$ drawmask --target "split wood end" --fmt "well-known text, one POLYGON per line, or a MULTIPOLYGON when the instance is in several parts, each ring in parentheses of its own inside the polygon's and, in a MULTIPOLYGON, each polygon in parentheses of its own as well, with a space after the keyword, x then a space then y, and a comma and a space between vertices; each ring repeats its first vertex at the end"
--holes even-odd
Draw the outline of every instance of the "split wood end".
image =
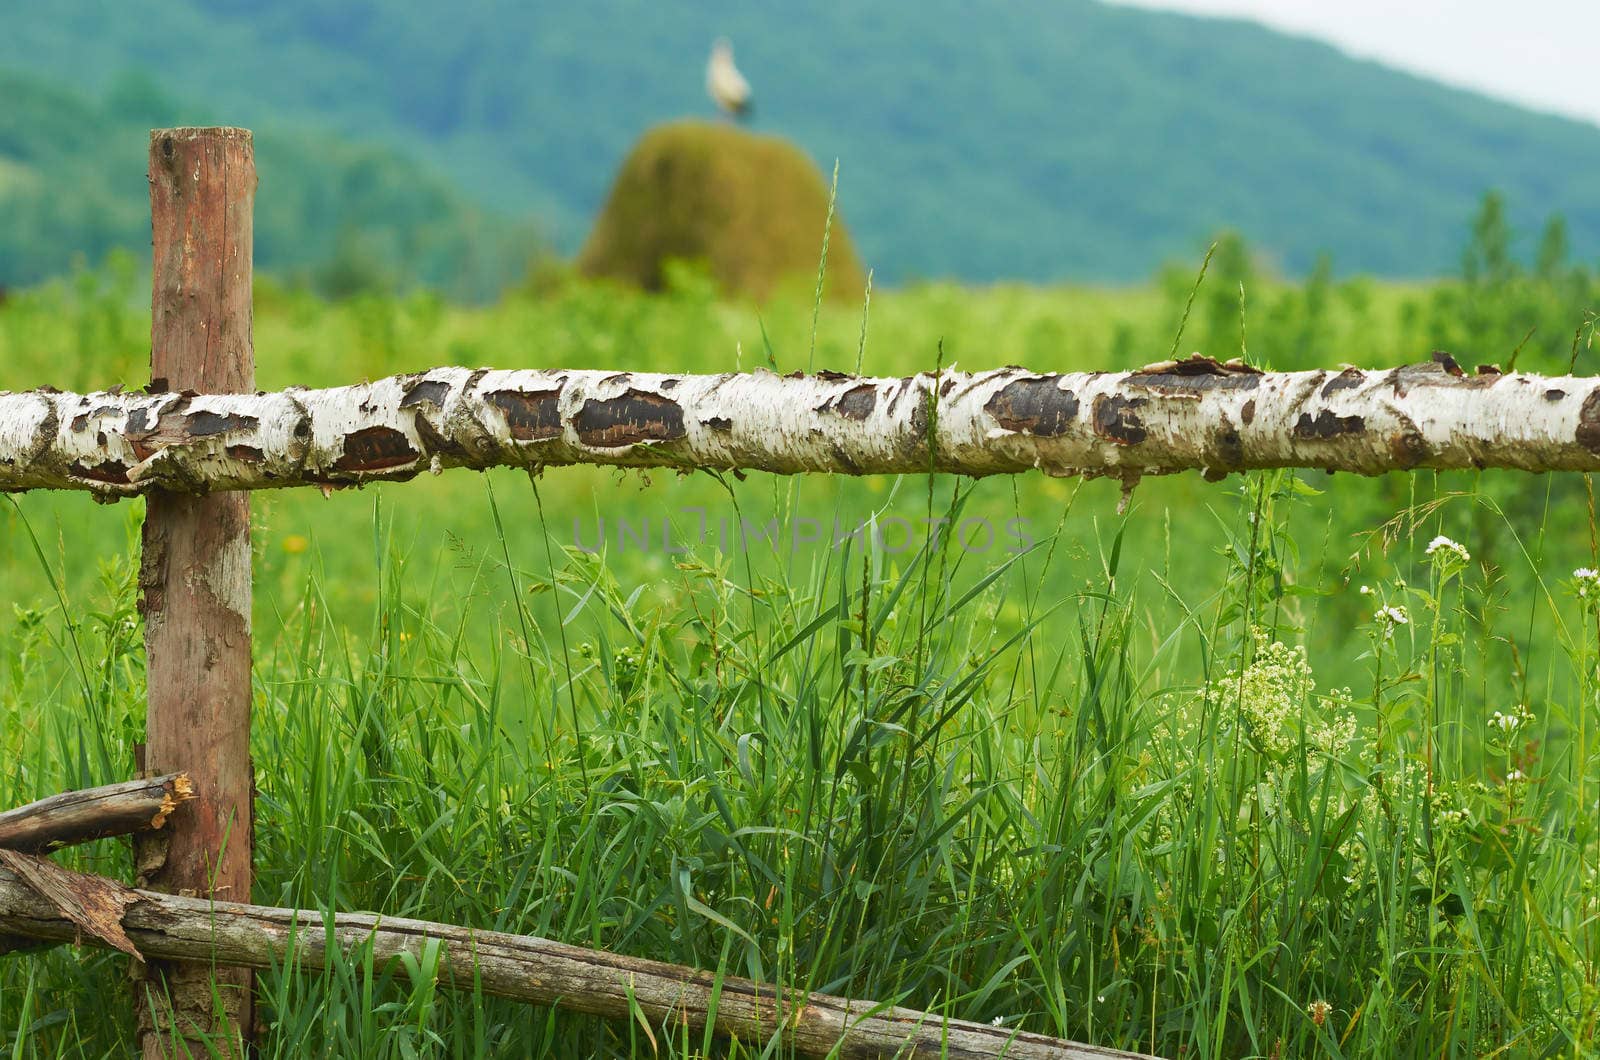
POLYGON ((163 827, 168 817, 180 803, 194 799, 196 795, 191 781, 187 773, 180 773, 173 776, 166 786, 159 809, 150 821, 150 828, 159 829, 163 827))

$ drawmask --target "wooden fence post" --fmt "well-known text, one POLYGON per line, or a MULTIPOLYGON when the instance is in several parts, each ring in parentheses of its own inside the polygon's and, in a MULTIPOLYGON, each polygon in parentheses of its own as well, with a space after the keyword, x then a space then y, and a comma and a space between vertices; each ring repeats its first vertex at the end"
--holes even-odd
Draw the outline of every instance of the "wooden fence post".
MULTIPOLYGON (((140 840, 136 848, 137 876, 150 889, 233 902, 251 901, 253 835, 253 772, 250 759, 251 673, 251 567, 249 499, 245 492, 196 496, 157 492, 148 497, 140 575, 140 606, 146 625, 148 705, 144 769, 158 773, 188 771, 198 797, 180 808, 162 831, 140 840)), ((149 167, 153 244, 152 390, 235 393, 254 390, 252 315, 253 200, 256 183, 251 132, 232 128, 179 128, 151 132, 149 167)), ((144 1056, 211 1055, 202 1039, 224 1055, 240 1055, 253 1018, 249 970, 153 961, 138 983, 141 1048, 144 1056)))

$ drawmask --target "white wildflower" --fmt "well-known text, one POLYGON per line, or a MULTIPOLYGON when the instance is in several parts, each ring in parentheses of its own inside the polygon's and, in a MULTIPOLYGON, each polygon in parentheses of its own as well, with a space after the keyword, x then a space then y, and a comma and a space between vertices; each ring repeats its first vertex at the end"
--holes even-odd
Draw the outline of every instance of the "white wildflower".
POLYGON ((1573 590, 1580 599, 1588 601, 1600 600, 1600 572, 1593 568, 1581 567, 1574 570, 1572 574, 1573 582, 1573 590))
POLYGON ((1508 785, 1512 785, 1522 783, 1526 781, 1527 777, 1525 773, 1519 769, 1513 769, 1505 776, 1505 781, 1508 785))
POLYGON ((1403 606, 1395 605, 1386 605, 1375 612, 1374 617, 1380 627, 1380 631, 1385 638, 1391 637, 1396 626, 1409 625, 1409 616, 1407 611, 1403 606))
POLYGON ((1470 554, 1463 545, 1443 535, 1438 535, 1426 546, 1425 555, 1432 557, 1441 553, 1447 556, 1453 556, 1463 563, 1470 561, 1470 554))
POLYGON ((1275 640, 1264 630, 1256 629, 1252 631, 1255 648, 1253 658, 1244 668, 1208 685, 1204 691, 1204 698, 1216 708, 1231 713, 1236 706, 1247 734, 1258 749, 1273 757, 1284 757, 1300 745, 1302 724, 1302 706, 1314 688, 1310 665, 1303 647, 1287 645, 1275 640))
POLYGON ((1369 585, 1362 585, 1359 590, 1360 595, 1371 595, 1373 591, 1369 585))
POLYGON ((1533 715, 1525 705, 1518 705, 1510 714, 1494 711, 1488 723, 1490 737, 1506 743, 1520 731, 1531 725, 1535 719, 1533 715))

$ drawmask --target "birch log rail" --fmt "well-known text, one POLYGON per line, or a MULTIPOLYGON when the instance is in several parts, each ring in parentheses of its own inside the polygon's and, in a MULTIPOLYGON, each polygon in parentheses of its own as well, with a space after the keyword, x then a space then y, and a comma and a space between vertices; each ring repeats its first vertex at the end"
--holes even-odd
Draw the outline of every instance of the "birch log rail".
POLYGON ((158 490, 186 493, 405 480, 430 469, 591 465, 860 474, 939 471, 977 476, 1039 469, 1051 475, 1137 477, 1195 469, 1214 477, 1245 468, 1304 467, 1369 474, 1418 468, 1511 468, 1529 471, 1600 471, 1600 377, 1547 377, 1482 368, 1469 375, 1441 354, 1434 361, 1395 369, 1272 373, 1198 357, 1119 373, 1044 374, 1017 368, 868 379, 831 373, 783 376, 768 372, 702 375, 593 371, 441 368, 338 388, 250 394, 21 392, 0 394, 0 493, 52 488, 89 490, 106 500, 158 490))
MULTIPOLYGON (((97 896, 101 908, 114 910, 126 937, 143 957, 263 968, 293 966, 305 972, 321 969, 330 943, 349 958, 370 944, 374 960, 381 965, 407 954, 420 959, 427 947, 439 948, 440 984, 452 989, 563 1007, 602 1016, 630 1020, 635 1004, 655 1026, 701 1029, 711 1022, 716 1033, 754 1043, 766 1043, 781 1029, 784 1043, 805 1054, 849 1057, 916 1056, 1026 1060, 1104 1060, 1139 1055, 986 1024, 944 1019, 932 1013, 819 994, 799 995, 737 977, 717 978, 708 972, 530 937, 361 913, 334 913, 329 924, 320 913, 222 902, 127 888, 106 879, 55 869, 51 875, 97 896)), ((76 921, 17 874, 0 867, 0 935, 114 945, 98 933, 85 933, 76 921)))

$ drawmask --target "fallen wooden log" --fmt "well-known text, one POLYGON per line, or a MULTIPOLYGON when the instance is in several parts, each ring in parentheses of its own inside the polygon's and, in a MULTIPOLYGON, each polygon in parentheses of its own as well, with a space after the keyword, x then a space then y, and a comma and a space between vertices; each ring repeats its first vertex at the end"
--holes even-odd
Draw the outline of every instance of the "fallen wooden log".
POLYGON ((0 814, 0 848, 34 852, 42 852, 99 838, 159 829, 180 803, 196 797, 186 772, 62 793, 0 814))
MULTIPOLYGON (((293 966, 302 971, 320 971, 330 941, 347 958, 369 945, 378 964, 433 949, 439 954, 440 983, 447 987, 625 1020, 633 1018, 634 1006, 655 1024, 701 1030, 710 1022, 715 1033, 761 1044, 780 1035, 788 1046, 805 1054, 856 1057, 921 1055, 972 1059, 1003 1056, 1021 1060, 1104 1060, 1138 1055, 985 1024, 946 1019, 931 1013, 820 994, 803 995, 736 977, 717 978, 711 972, 524 936, 362 913, 334 913, 331 927, 319 912, 226 903, 132 889, 96 878, 95 887, 77 886, 103 894, 107 883, 121 892, 121 928, 146 958, 202 961, 259 968, 293 966)), ((39 939, 107 944, 102 938, 84 935, 79 925, 14 873, 0 868, 0 933, 39 939)))
POLYGON ((0 392, 0 493, 43 488, 89 490, 106 500, 158 490, 187 493, 401 480, 445 468, 542 467, 573 464, 859 474, 946 472, 973 476, 1039 470, 1054 475, 1112 475, 1129 484, 1140 476, 1198 469, 1213 477, 1248 468, 1303 467, 1376 474, 1391 470, 1501 467, 1533 471, 1600 471, 1600 377, 1544 377, 1483 367, 1471 375, 1442 353, 1431 362, 1388 370, 1272 372, 1196 357, 1115 373, 1041 373, 1019 368, 867 379, 834 373, 782 376, 767 371, 706 375, 570 370, 437 369, 338 388, 253 394, 0 392))

